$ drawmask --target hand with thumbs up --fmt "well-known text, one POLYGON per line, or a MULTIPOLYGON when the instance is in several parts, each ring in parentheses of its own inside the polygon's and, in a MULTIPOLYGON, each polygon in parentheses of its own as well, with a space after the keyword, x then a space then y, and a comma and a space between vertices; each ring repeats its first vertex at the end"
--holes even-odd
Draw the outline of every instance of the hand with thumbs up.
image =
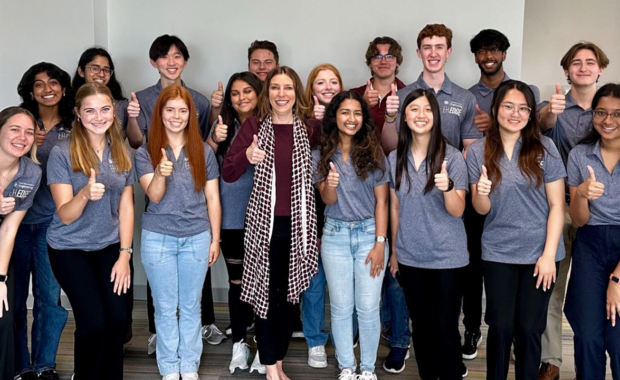
POLYGON ((442 164, 441 170, 439 174, 435 174, 434 178, 435 184, 438 190, 439 190, 443 192, 449 191, 448 190, 450 186, 450 179, 447 170, 447 162, 445 159, 442 164))
POLYGON ((397 115, 399 108, 400 103, 399 102, 399 98, 397 94, 396 93, 396 88, 395 84, 391 84, 391 92, 386 101, 386 115, 390 117, 394 117, 397 115))
POLYGON ((314 102, 313 113, 314 118, 318 120, 322 120, 325 114, 325 109, 327 108, 323 105, 321 105, 316 95, 313 95, 314 102))
POLYGON ((488 130, 491 124, 491 119, 489 115, 480 108, 478 104, 477 105, 476 103, 475 108, 476 113, 474 117, 474 123, 479 131, 484 133, 488 130))
POLYGON ((221 106, 223 102, 224 98, 224 93, 223 86, 222 81, 218 82, 218 89, 214 91, 213 92, 211 98, 211 104, 212 108, 217 108, 218 110, 221 106))
POLYGON ((139 116, 140 110, 140 105, 136 95, 134 92, 131 92, 131 99, 127 107, 127 114, 129 118, 136 118, 139 116))
POLYGON ((91 201, 97 201, 102 199, 104 195, 105 191, 105 185, 97 182, 95 169, 91 168, 90 171, 91 174, 89 180, 86 185, 82 188, 81 193, 82 191, 82 196, 91 201))
POLYGON ((258 145, 258 139, 257 135, 253 135, 253 141, 251 145, 247 148, 246 152, 246 156, 248 160, 251 164, 256 165, 263 161, 266 155, 265 151, 260 149, 258 145))
POLYGON ((489 180, 486 167, 483 164, 480 177, 476 187, 478 195, 487 196, 489 195, 492 187, 492 181, 489 180))
POLYGON ((160 162, 156 168, 155 172, 158 176, 163 177, 168 177, 172 174, 173 168, 173 163, 168 159, 166 151, 164 148, 161 148, 162 156, 160 160, 160 162))
POLYGON ((7 215, 13 211, 15 206, 15 198, 13 197, 4 197, 3 192, 4 194, 4 189, 1 185, 0 188, 0 215, 7 215))
POLYGON ((589 164, 587 168, 589 175, 588 179, 578 186, 577 191, 578 195, 591 201, 599 199, 604 194, 605 188, 604 184, 596 181, 596 177, 593 169, 589 164))
POLYGON ((46 130, 43 128, 37 128, 35 135, 35 142, 37 147, 40 147, 45 142, 46 136, 46 130))
POLYGON ((330 162, 329 165, 330 166, 330 170, 328 174, 326 179, 328 187, 337 188, 339 184, 339 174, 336 170, 335 166, 333 162, 330 162))
POLYGON ((364 93, 363 98, 371 109, 379 103, 379 92, 373 88, 372 82, 369 78, 367 81, 367 86, 364 93))
POLYGON ((218 115, 218 124, 216 124, 212 137, 213 142, 217 144, 221 143, 221 142, 226 140, 227 136, 227 131, 228 127, 227 125, 223 123, 222 115, 218 115))
POLYGON ((550 108, 549 109, 552 114, 557 115, 563 113, 566 107, 566 97, 562 90, 560 83, 556 83, 555 88, 555 94, 552 95, 549 104, 550 108))

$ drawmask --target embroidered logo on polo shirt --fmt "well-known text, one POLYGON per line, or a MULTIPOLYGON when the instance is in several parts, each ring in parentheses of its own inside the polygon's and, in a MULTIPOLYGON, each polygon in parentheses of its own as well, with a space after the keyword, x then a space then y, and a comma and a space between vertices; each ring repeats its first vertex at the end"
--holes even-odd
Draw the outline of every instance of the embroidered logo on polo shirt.
POLYGON ((16 182, 18 183, 15 183, 11 191, 10 192, 9 197, 24 199, 33 191, 34 185, 29 183, 20 182, 16 182))
POLYGON ((442 109, 442 113, 453 114, 459 116, 461 115, 464 105, 461 103, 445 100, 442 109))
POLYGON ((187 157, 184 157, 184 168, 186 169, 190 169, 191 167, 190 163, 187 157))
POLYGON ((111 171, 113 172, 117 172, 117 167, 111 157, 109 157, 108 160, 109 166, 111 171))
POLYGON ((62 140, 67 139, 70 135, 71 130, 67 130, 63 127, 60 127, 58 130, 58 140, 62 140))
POLYGON ((542 170, 543 168, 544 170, 544 156, 543 154, 539 154, 537 157, 536 161, 542 170))

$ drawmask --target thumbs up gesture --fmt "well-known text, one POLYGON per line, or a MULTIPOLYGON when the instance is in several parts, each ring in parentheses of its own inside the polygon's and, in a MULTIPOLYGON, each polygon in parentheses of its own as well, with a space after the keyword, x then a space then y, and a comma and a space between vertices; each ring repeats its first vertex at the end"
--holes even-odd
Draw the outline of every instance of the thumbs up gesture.
POLYGON ((1 185, 0 188, 0 215, 7 215, 13 211, 15 206, 15 198, 13 197, 4 197, 3 192, 4 194, 4 189, 1 185))
POLYGON ((316 95, 313 95, 314 102, 313 113, 314 118, 318 120, 322 120, 324 116, 326 107, 323 105, 321 105, 316 95))
POLYGON ((261 150, 258 145, 258 139, 257 135, 253 135, 253 141, 246 151, 246 156, 249 162, 254 165, 258 164, 263 161, 266 155, 265 151, 261 150))
POLYGON ((478 104, 475 105, 475 110, 476 112, 474 118, 474 123, 479 131, 483 133, 487 131, 490 126, 491 122, 491 119, 489 115, 480 108, 478 104))
POLYGON ((227 125, 223 123, 222 115, 218 115, 218 124, 216 124, 213 134, 212 138, 215 143, 218 144, 226 140, 227 136, 227 131, 228 127, 227 125))
POLYGON ((168 159, 166 151, 164 148, 161 148, 162 156, 161 160, 156 169, 156 174, 157 174, 162 177, 168 177, 172 174, 173 168, 173 163, 168 159))
POLYGON ((444 192, 448 191, 449 187, 450 179, 447 170, 447 160, 444 160, 442 164, 441 170, 439 174, 435 174, 434 178, 437 189, 443 192, 444 192))
POLYGON ((35 138, 36 146, 39 147, 45 142, 46 136, 46 131, 43 126, 42 128, 37 128, 35 135, 35 138))
POLYGON ((492 185, 492 181, 489 180, 486 167, 483 164, 480 177, 478 182, 476 186, 478 194, 484 196, 488 196, 490 193, 492 185))
POLYGON ((338 187, 339 183, 339 174, 336 170, 335 166, 333 162, 329 162, 330 170, 326 180, 328 186, 334 188, 338 187))
POLYGON ((579 195, 591 201, 599 199, 604 193, 605 187, 603 183, 596 181, 596 177, 593 168, 588 164, 587 168, 589 175, 588 179, 578 186, 577 191, 579 195))
POLYGON ((550 112, 555 115, 559 115, 559 114, 563 113, 566 107, 566 97, 563 92, 560 84, 556 83, 555 87, 556 91, 551 97, 549 105, 550 105, 550 112))
POLYGON ((393 83, 391 86, 391 92, 386 101, 386 115, 393 117, 398 113, 399 107, 399 98, 396 94, 396 87, 393 83))
POLYGON ((96 173, 92 167, 90 170, 90 176, 89 180, 82 190, 82 195, 87 199, 91 201, 96 201, 100 200, 104 196, 105 190, 105 185, 97 182, 96 173))
POLYGON ((131 99, 127 107, 127 114, 129 118, 136 118, 139 116, 140 110, 140 105, 136 95, 134 92, 131 92, 131 99))
POLYGON ((363 97, 369 107, 373 107, 377 105, 379 102, 379 92, 373 88, 372 82, 368 78, 367 82, 367 86, 364 93, 363 97))
POLYGON ((223 102, 224 96, 223 86, 222 81, 218 82, 218 88, 212 93, 211 100, 211 106, 214 108, 220 108, 223 102))

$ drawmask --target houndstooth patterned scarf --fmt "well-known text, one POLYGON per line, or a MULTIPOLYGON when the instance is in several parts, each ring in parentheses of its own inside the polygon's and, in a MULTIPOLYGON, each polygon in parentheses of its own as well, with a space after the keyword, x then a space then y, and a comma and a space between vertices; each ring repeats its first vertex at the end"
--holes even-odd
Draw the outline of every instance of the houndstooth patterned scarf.
MULTIPOLYGON (((268 314, 270 273, 269 266, 269 253, 276 200, 276 179, 274 153, 275 149, 275 138, 271 115, 269 114, 261 124, 258 136, 261 147, 266 153, 265 159, 255 167, 254 182, 246 213, 245 253, 241 300, 252 305, 256 314, 261 318, 266 319, 268 314)), ((307 132, 302 122, 294 115, 293 130, 293 139, 291 203, 291 246, 288 285, 287 302, 298 303, 302 292, 308 288, 310 280, 318 268, 318 255, 314 191, 312 185, 311 150, 307 132)))

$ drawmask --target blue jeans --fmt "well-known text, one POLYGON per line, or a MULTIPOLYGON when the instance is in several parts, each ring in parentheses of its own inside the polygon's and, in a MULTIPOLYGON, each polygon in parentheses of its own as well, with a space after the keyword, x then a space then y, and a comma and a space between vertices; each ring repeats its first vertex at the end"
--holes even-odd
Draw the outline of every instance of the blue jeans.
POLYGON ((59 304, 61 288, 52 272, 47 248, 46 235, 50 222, 36 224, 21 224, 16 235, 12 257, 15 273, 15 325, 16 329, 15 342, 15 372, 19 374, 31 370, 39 372, 57 367, 55 361, 60 338, 68 317, 68 312, 59 304), (31 329, 32 355, 28 349, 28 339, 27 302, 31 273, 32 278, 34 302, 32 331, 31 329))
MULTIPOLYGON (((375 219, 352 222, 341 221, 327 217, 324 225, 321 253, 326 277, 330 292, 332 327, 332 331, 338 355, 339 367, 352 369, 356 367, 353 349, 353 334, 352 321, 354 309, 357 310, 359 326, 361 351, 361 370, 374 372, 376 359, 380 336, 380 323, 379 312, 381 289, 384 271, 378 276, 374 278, 370 276, 371 264, 365 265, 366 258, 375 244, 375 219)), ((384 267, 387 260, 388 248, 386 243, 384 254, 384 267)))
POLYGON ((382 289, 381 319, 383 332, 391 328, 388 340, 391 347, 408 348, 411 338, 411 332, 409 326, 409 314, 403 290, 397 280, 388 272, 384 278, 382 289))
POLYGON ((209 250, 211 239, 210 230, 184 239, 145 230, 142 230, 141 249, 141 259, 151 288, 155 310, 155 321, 157 332, 157 362, 161 376, 177 373, 190 373, 198 371, 203 345, 200 332, 201 326, 201 298, 203 286, 209 266, 209 250))

